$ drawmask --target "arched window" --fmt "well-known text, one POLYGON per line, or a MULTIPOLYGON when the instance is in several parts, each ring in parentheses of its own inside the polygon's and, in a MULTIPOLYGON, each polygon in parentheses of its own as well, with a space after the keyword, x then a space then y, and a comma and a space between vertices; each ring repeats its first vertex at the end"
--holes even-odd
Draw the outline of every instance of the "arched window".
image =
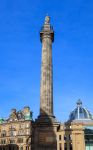
POLYGON ((6 131, 4 130, 2 130, 1 135, 1 137, 5 137, 6 135, 6 131))

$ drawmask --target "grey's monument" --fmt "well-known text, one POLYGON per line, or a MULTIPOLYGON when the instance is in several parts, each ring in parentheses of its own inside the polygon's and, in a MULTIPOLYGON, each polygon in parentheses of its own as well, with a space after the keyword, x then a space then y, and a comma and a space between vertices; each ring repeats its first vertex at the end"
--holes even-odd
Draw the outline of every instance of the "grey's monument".
POLYGON ((52 26, 50 24, 50 17, 48 16, 45 17, 45 22, 43 27, 42 28, 40 33, 40 37, 42 44, 42 58, 41 75, 41 79, 40 96, 40 116, 44 116, 48 115, 46 116, 51 117, 53 116, 53 79, 52 75, 53 77, 52 68, 52 43, 54 40, 54 32, 52 26))
POLYGON ((40 94, 40 113, 38 117, 35 121, 34 128, 34 150, 56 150, 57 148, 56 134, 59 123, 57 122, 53 113, 53 75, 52 58, 52 43, 54 40, 54 33, 53 28, 50 23, 50 17, 46 15, 45 20, 43 27, 41 28, 40 35, 40 39, 42 43, 42 55, 41 72, 41 77, 40 94))

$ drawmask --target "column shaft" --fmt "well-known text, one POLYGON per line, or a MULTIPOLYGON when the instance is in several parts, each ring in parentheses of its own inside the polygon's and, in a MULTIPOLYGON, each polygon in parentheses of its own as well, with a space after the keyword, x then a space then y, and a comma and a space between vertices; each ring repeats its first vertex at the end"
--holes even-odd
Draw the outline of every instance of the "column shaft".
POLYGON ((48 115, 52 115, 53 113, 53 87, 52 72, 52 41, 50 36, 46 37, 43 37, 42 42, 42 59, 41 74, 41 82, 40 97, 40 113, 43 114, 48 115))

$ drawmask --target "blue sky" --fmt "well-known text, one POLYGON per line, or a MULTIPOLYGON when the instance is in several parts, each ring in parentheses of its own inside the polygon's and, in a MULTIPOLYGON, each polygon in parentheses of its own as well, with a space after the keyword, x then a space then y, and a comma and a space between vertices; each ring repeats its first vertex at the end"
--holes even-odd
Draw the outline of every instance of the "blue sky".
POLYGON ((59 121, 65 121, 68 119, 69 113, 73 110, 76 105, 76 101, 80 98, 82 101, 84 106, 88 108, 93 113, 93 1, 91 0, 55 0, 8 0, 0 1, 0 117, 8 117, 8 116, 12 107, 13 108, 21 109, 28 104, 33 112, 34 118, 38 116, 39 112, 40 90, 40 77, 41 55, 41 46, 39 34, 40 29, 43 24, 45 15, 48 13, 51 18, 51 24, 53 25, 55 33, 55 40, 53 44, 53 70, 54 92, 54 113, 59 121))

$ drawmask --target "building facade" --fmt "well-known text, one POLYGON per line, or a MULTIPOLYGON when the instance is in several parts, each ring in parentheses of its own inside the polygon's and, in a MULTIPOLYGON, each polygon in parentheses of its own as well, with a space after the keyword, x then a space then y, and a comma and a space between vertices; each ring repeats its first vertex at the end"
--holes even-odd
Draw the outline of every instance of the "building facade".
POLYGON ((0 150, 93 150, 93 117, 91 113, 85 108, 82 105, 82 101, 78 99, 76 108, 72 111, 67 122, 63 123, 58 122, 54 114, 53 109, 53 74, 52 53, 52 42, 54 42, 54 32, 53 28, 50 23, 50 17, 46 15, 43 27, 41 29, 40 34, 40 38, 42 45, 42 54, 41 75, 40 96, 40 109, 39 116, 35 119, 37 120, 33 121, 32 116, 32 112, 31 112, 29 107, 24 107, 23 110, 17 111, 15 110, 17 109, 12 109, 9 118, 5 120, 4 119, 0 119, 0 150))
POLYGON ((11 113, 8 119, 4 120, 5 119, 0 119, 0 150, 31 150, 32 132, 32 123, 33 125, 32 116, 32 112, 31 112, 29 107, 23 107, 25 108, 21 111, 20 109, 20 111, 16 111, 16 109, 12 109, 11 112, 11 113))
POLYGON ((77 101, 77 106, 71 113, 67 122, 63 124, 61 124, 57 133, 57 150, 81 150, 79 149, 84 150, 93 150, 93 117, 91 113, 85 108, 82 105, 81 99, 77 101))

